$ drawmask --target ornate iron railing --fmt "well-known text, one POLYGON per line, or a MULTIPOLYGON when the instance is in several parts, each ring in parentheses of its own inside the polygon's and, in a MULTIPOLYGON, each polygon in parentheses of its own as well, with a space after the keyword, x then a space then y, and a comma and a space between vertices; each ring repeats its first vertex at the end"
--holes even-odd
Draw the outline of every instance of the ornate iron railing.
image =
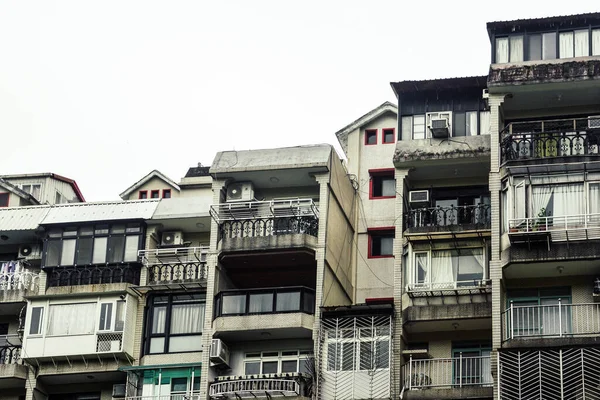
POLYGON ((491 372, 491 360, 490 356, 471 357, 463 357, 462 353, 457 357, 449 358, 417 359, 413 360, 411 355, 409 362, 403 366, 404 386, 407 390, 444 387, 451 388, 458 388, 470 386, 489 386, 493 384, 493 380, 491 372))
POLYGON ((10 345, 6 345, 0 346, 0 365, 7 364, 18 364, 22 363, 21 358, 21 345, 10 345))
POLYGON ((140 276, 140 268, 135 266, 127 265, 101 265, 103 266, 83 267, 70 267, 66 268, 58 267, 48 271, 48 287, 70 286, 96 284, 123 283, 139 284, 140 276))
POLYGON ((479 205, 439 207, 414 209, 410 210, 404 215, 405 221, 405 229, 410 229, 415 231, 432 230, 448 230, 460 226, 466 229, 489 229, 491 225, 491 206, 487 204, 477 204, 479 205))
POLYGON ((141 250, 137 253, 148 271, 148 284, 156 284, 168 282, 191 281, 199 281, 207 279, 207 261, 208 247, 186 247, 182 248, 167 248, 148 250, 141 250))
POLYGON ((272 288, 245 290, 229 290, 220 292, 215 298, 215 317, 278 313, 301 312, 314 314, 315 306, 315 290, 304 287, 280 287, 278 288, 272 288))
POLYGON ((237 220, 225 221, 220 224, 220 238, 224 238, 228 239, 233 238, 256 237, 274 236, 292 234, 306 234, 317 237, 318 233, 318 218, 310 216, 302 217, 283 217, 261 218, 246 220, 237 220))
POLYGON ((129 400, 201 400, 202 398, 199 392, 193 391, 195 392, 177 393, 173 393, 166 395, 144 396, 128 396, 124 399, 129 400))
POLYGON ((0 273, 0 291, 26 290, 30 291, 37 292, 39 287, 38 285, 39 277, 39 273, 35 272, 31 272, 27 270, 24 270, 16 272, 4 272, 0 273))
POLYGON ((501 133, 501 141, 500 145, 502 162, 517 160, 548 158, 552 157, 600 155, 600 117, 592 117, 588 118, 539 121, 517 122, 508 124, 501 133))
POLYGON ((259 378, 255 379, 243 379, 228 381, 214 383, 210 385, 209 394, 210 398, 251 398, 264 397, 269 398, 274 397, 299 396, 303 395, 300 383, 292 379, 266 379, 259 378))

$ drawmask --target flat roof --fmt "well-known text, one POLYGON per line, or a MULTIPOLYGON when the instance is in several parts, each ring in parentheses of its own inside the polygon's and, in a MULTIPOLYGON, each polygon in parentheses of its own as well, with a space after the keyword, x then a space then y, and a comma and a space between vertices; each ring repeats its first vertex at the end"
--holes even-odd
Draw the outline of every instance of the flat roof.
POLYGON ((487 23, 488 34, 491 38, 492 34, 509 34, 527 31, 539 31, 549 29, 569 28, 573 29, 579 26, 591 25, 600 25, 600 12, 593 12, 591 13, 577 14, 525 19, 521 19, 506 21, 496 21, 487 23))

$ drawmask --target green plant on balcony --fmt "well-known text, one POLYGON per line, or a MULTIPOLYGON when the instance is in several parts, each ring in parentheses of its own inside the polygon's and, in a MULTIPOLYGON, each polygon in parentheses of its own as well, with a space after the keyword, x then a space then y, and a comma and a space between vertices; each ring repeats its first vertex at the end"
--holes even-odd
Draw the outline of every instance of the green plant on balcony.
POLYGON ((533 231, 545 231, 546 229, 546 208, 542 207, 538 213, 536 218, 534 221, 532 228, 533 231))

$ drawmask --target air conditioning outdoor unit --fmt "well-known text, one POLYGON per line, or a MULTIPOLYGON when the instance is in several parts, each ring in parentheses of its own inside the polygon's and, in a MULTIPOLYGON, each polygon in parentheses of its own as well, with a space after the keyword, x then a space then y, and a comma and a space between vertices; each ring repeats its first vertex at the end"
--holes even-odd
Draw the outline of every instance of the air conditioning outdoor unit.
POLYGON ((41 245, 36 244, 27 244, 19 246, 19 258, 24 258, 27 260, 40 260, 42 255, 41 245))
POLYGON ((252 182, 235 182, 237 183, 232 183, 227 186, 227 190, 226 199, 227 202, 233 202, 250 201, 254 199, 254 190, 252 182))
POLYGON ((114 384, 113 386, 112 393, 112 397, 115 398, 125 398, 126 396, 126 384, 114 384))
POLYGON ((452 114, 451 112, 433 112, 431 113, 427 113, 427 120, 428 128, 431 133, 432 137, 437 138, 446 138, 451 136, 452 114))
POLYGON ((220 364, 229 365, 229 361, 230 353, 228 348, 225 344, 221 339, 212 339, 210 350, 210 361, 216 364, 220 364))
POLYGON ((182 245, 183 241, 183 233, 180 231, 171 231, 169 232, 163 232, 161 236, 161 246, 178 246, 182 245))
POLYGON ((589 116, 588 119, 588 128, 591 129, 600 129, 600 116, 589 116))
POLYGON ((425 207, 429 205, 429 191, 427 190, 419 190, 415 191, 410 191, 409 194, 409 202, 411 206, 420 206, 425 207))

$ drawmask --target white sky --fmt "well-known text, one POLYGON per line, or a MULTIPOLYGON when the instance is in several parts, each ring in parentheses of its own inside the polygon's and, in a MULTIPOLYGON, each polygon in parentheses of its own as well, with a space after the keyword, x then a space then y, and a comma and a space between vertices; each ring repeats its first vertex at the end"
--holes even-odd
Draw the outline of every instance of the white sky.
POLYGON ((490 51, 485 22, 599 11, 597 1, 585 0, 575 2, 506 0, 498 2, 480 1, 328 1, 241 0, 237 1, 101 1, 1 0, 0 5, 0 124, 1 174, 15 173, 54 172, 76 179, 88 201, 118 199, 118 194, 151 170, 158 169, 176 181, 199 162, 209 166, 217 151, 252 149, 319 143, 338 144, 333 133, 386 100, 396 101, 388 82, 487 74, 490 51))

